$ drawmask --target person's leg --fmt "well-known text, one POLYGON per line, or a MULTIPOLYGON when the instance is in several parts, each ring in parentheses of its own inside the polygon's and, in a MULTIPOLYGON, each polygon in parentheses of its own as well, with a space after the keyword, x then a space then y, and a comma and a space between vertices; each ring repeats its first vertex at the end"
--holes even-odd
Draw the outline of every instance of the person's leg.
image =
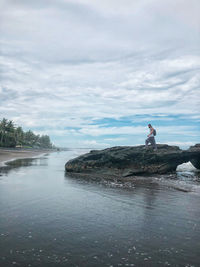
POLYGON ((145 147, 147 148, 148 147, 149 139, 148 137, 145 141, 145 147))
POLYGON ((157 150, 156 141, 155 143, 155 138, 153 137, 151 137, 151 145, 152 145, 154 150, 157 150))
POLYGON ((155 138, 154 139, 154 144, 155 148, 153 149, 157 150, 157 146, 155 138))

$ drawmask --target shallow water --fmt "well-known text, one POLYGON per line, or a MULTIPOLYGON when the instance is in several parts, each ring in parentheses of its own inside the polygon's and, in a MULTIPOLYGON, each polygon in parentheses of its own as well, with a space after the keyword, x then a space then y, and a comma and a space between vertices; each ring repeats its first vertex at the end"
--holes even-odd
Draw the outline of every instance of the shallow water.
POLYGON ((64 165, 67 160, 86 151, 69 151, 50 154, 41 158, 30 160, 19 160, 7 167, 1 168, 0 185, 0 266, 36 266, 40 267, 71 266, 199 266, 200 260, 200 185, 199 176, 192 173, 180 173, 176 176, 151 177, 147 182, 137 184, 132 188, 121 188, 120 184, 110 183, 106 185, 85 180, 71 178, 64 174, 64 165), (188 192, 178 191, 185 188, 188 192))

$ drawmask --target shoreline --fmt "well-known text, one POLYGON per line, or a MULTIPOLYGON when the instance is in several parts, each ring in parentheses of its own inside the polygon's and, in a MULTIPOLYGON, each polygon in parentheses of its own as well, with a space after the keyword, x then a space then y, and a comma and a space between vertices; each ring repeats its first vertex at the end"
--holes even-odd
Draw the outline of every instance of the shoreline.
POLYGON ((14 161, 18 159, 34 158, 40 156, 40 157, 45 154, 55 152, 55 150, 45 149, 16 149, 4 148, 0 148, 0 168, 6 166, 7 163, 10 162, 14 161))

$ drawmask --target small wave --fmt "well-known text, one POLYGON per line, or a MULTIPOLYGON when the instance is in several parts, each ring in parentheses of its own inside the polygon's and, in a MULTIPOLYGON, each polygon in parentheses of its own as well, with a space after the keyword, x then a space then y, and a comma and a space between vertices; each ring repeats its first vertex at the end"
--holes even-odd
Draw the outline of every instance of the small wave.
POLYGON ((196 174, 191 172, 187 172, 185 173, 177 173, 176 175, 172 175, 157 177, 156 176, 153 180, 159 184, 160 186, 164 186, 170 188, 180 191, 185 192, 191 192, 195 193, 200 194, 200 186, 199 177, 195 175, 196 174))
POLYGON ((180 172, 191 171, 195 172, 198 171, 192 164, 190 161, 189 162, 181 164, 182 165, 178 165, 176 171, 180 172))

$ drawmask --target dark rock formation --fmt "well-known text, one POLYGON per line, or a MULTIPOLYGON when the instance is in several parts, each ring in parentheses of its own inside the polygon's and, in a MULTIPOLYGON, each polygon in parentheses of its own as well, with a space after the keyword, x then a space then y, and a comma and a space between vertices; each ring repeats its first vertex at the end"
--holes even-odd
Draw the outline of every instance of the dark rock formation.
POLYGON ((195 145, 187 150, 182 150, 176 146, 171 146, 163 144, 164 145, 158 145, 158 151, 153 151, 151 147, 146 149, 144 146, 134 146, 136 147, 124 146, 114 147, 102 150, 93 150, 88 153, 71 160, 66 163, 65 168, 66 172, 85 174, 91 175, 109 175, 117 177, 123 177, 146 174, 163 174, 175 171, 178 165, 186 162, 191 161, 196 168, 200 169, 200 144, 195 145))

